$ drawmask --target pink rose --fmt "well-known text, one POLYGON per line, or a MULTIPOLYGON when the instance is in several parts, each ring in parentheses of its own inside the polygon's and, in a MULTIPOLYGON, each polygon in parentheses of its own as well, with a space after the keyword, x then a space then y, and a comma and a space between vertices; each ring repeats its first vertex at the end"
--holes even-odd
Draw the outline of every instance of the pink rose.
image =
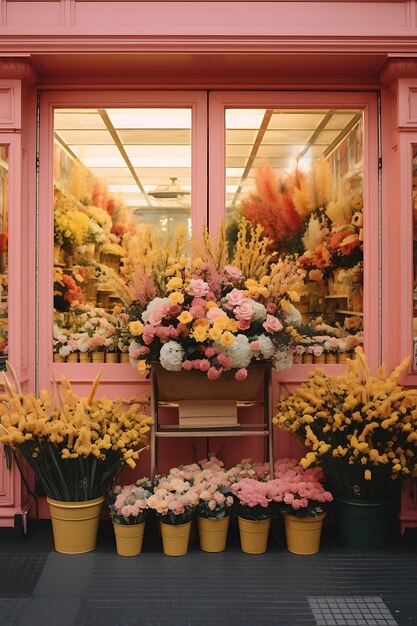
POLYGON ((225 298, 226 300, 226 305, 225 305, 227 309, 231 310, 247 301, 247 299, 243 292, 237 289, 233 289, 232 291, 227 294, 225 298))
POLYGON ((268 313, 266 319, 263 325, 264 329, 268 332, 273 334, 280 331, 284 328, 283 327, 280 321, 275 317, 269 314, 268 313))
POLYGON ((323 352, 323 347, 321 346, 314 346, 313 349, 313 355, 316 356, 320 356, 323 352))
POLYGON ((238 323, 238 328, 243 331, 247 330, 250 328, 251 322, 247 320, 239 320, 238 323))
POLYGON ((233 312, 236 318, 241 321, 249 321, 252 319, 253 313, 253 309, 250 303, 248 302, 243 302, 243 303, 239 305, 233 309, 233 312))
POLYGON ((246 368, 240 368, 235 374, 235 379, 238 381, 242 381, 246 379, 248 374, 248 373, 246 368))
POLYGON ((225 311, 219 308, 213 308, 215 307, 212 308, 207 310, 206 315, 207 319, 209 322, 213 322, 216 318, 221 317, 227 317, 227 315, 225 311))
POLYGON ((189 371, 194 368, 193 367, 192 361, 188 360, 186 360, 182 362, 182 368, 188 371, 189 371))
POLYGON ((156 311, 149 315, 149 323, 153 326, 158 326, 161 324, 162 320, 162 316, 156 311))
POLYGON ((135 350, 129 350, 129 355, 132 359, 137 360, 139 358, 140 354, 139 350, 137 349, 135 350))
MULTIPOLYGON (((143 356, 149 354, 150 350, 145 346, 141 346, 137 351, 140 356, 143 356)), ((130 356, 131 356, 135 359, 136 358, 138 358, 133 356, 133 351, 130 356)), ((134 352, 136 352, 135 350, 134 352)))
POLYGON ((223 354, 220 354, 217 356, 217 360, 221 366, 222 366, 227 370, 231 368, 233 362, 232 358, 223 354))
POLYGON ((251 343, 250 341, 250 346, 253 351, 256 352, 260 351, 260 342, 258 341, 252 341, 251 343))
POLYGON ((210 363, 208 359, 201 359, 199 362, 199 370, 207 372, 210 368, 210 363))
POLYGON ((181 309, 181 308, 178 304, 174 304, 170 306, 169 312, 171 316, 175 317, 180 313, 181 309))
POLYGON ((209 291, 209 286, 206 282, 201 279, 191 279, 189 285, 186 290, 189 295, 199 297, 205 296, 209 291))

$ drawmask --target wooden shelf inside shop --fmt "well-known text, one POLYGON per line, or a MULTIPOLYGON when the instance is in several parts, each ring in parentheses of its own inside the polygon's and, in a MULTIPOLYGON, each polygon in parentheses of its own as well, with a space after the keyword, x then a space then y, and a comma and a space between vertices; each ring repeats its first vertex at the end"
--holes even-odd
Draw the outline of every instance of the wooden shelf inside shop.
POLYGON ((341 314, 352 316, 354 316, 363 317, 364 313, 361 311, 340 310, 339 310, 337 310, 334 312, 341 314))

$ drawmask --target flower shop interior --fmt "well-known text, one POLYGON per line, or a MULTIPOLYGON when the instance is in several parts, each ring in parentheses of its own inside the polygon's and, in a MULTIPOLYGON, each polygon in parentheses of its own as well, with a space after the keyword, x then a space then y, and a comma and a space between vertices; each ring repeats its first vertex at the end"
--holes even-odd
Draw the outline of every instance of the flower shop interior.
MULTIPOLYGON (((355 362, 362 347, 373 374, 383 362, 390 371, 406 357, 410 359, 400 381, 406 390, 417 386, 417 5, 415 0, 368 1, 224 2, 112 2, 101 0, 0 1, 0 366, 10 370, 24 393, 57 392, 63 376, 77 394, 86 396, 100 371, 99 395, 139 402, 156 423, 135 468, 122 470, 124 484, 217 454, 229 469, 245 458, 272 464, 282 458, 302 458, 304 450, 293 433, 278 429, 271 421, 281 396, 295 392, 316 365, 330 375, 343 375, 347 359, 355 362), (187 288, 194 300, 192 318, 201 318, 201 298, 210 300, 205 319, 191 333, 202 346, 209 334, 215 345, 183 362, 221 384, 232 366, 248 393, 234 390, 205 410, 203 386, 185 400, 150 372, 156 335, 163 368, 173 371, 178 354, 160 348, 189 332, 190 321, 181 310, 181 258, 195 264, 197 281, 187 288), (238 328, 248 336, 247 298, 253 297, 265 334, 251 337, 251 357, 270 363, 252 394, 244 362, 230 352, 238 328), (230 293, 245 274, 245 301, 225 298, 236 319, 229 327, 214 324, 216 307, 203 286, 212 265, 230 293), (147 310, 146 320, 137 311, 163 292, 182 326, 156 330, 155 309, 147 310), (266 257, 275 268, 266 281, 258 271, 266 257), (209 359, 220 357, 217 370, 209 359)), ((7 445, 0 455, 0 526, 11 527, 35 516, 35 502, 27 487, 37 490, 31 470, 19 468, 7 445)), ((417 494, 413 478, 406 478, 397 515, 400 531, 417 526, 417 494)), ((37 507, 40 517, 49 517, 45 494, 39 487, 37 507)))

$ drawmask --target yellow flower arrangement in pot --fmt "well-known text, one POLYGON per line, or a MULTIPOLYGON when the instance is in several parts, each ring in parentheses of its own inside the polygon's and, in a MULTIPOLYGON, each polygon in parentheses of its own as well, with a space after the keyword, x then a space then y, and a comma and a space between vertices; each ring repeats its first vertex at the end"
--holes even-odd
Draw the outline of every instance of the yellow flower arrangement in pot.
POLYGON ((403 389, 398 381, 408 365, 409 359, 405 360, 388 375, 384 366, 380 367, 376 375, 372 375, 362 350, 359 346, 356 350, 356 359, 348 360, 345 374, 337 376, 326 374, 323 370, 317 369, 309 374, 309 380, 301 385, 296 391, 279 401, 273 422, 283 430, 297 434, 308 449, 300 464, 305 468, 315 465, 321 465, 325 471, 332 491, 336 499, 339 527, 339 535, 346 547, 364 548, 381 547, 386 540, 389 531, 392 500, 398 480, 417 473, 417 389, 403 389), (365 531, 362 518, 365 504, 371 506, 369 515, 377 521, 376 527, 365 531), (347 528, 355 536, 348 538, 343 538, 347 528), (357 533, 355 529, 355 521, 360 520, 357 533), (345 525, 346 509, 349 518, 345 525))
POLYGON ((80 397, 73 393, 69 381, 62 377, 60 388, 55 388, 56 403, 49 392, 42 390, 38 396, 22 393, 15 378, 12 385, 4 375, 5 393, 0 396, 0 442, 11 447, 15 453, 19 451, 34 471, 39 482, 47 496, 53 524, 55 547, 59 552, 72 553, 86 552, 95 548, 99 516, 104 497, 124 463, 133 468, 141 452, 147 448, 147 435, 153 420, 144 414, 140 404, 133 404, 127 408, 123 400, 113 400, 95 397, 100 377, 100 372, 93 383, 90 393, 87 397, 80 397), (95 518, 95 524, 90 533, 79 520, 79 534, 74 525, 75 517, 79 512, 83 518, 95 518), (68 519, 63 536, 59 535, 58 522, 64 518, 68 519))

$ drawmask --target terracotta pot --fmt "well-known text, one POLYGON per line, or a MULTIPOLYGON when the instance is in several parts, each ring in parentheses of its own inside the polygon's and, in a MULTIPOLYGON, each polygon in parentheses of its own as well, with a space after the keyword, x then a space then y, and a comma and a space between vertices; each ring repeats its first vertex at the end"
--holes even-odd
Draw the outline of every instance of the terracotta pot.
POLYGON ((270 528, 271 519, 269 518, 261 520, 248 520, 238 516, 238 521, 241 546, 242 551, 249 554, 261 554, 265 552, 267 548, 269 530, 270 528))
POLYGON ((207 552, 221 552, 225 550, 226 546, 228 529, 230 518, 229 516, 221 519, 211 519, 198 516, 197 520, 199 533, 200 549, 207 552))
POLYGON ((316 554, 319 550, 322 526, 326 514, 324 513, 318 516, 308 517, 299 517, 289 514, 283 514, 287 544, 287 549, 292 553, 302 555, 307 555, 316 554))
POLYGON ((101 509, 104 501, 104 496, 93 500, 78 502, 64 502, 46 498, 50 508, 55 548, 56 551, 66 554, 78 554, 93 551, 96 545, 98 526, 101 509))
POLYGON ((128 525, 113 523, 114 532, 115 534, 117 554, 121 556, 130 557, 139 555, 142 550, 143 539, 145 527, 145 522, 137 524, 128 524, 128 525))
POLYGON ((160 524, 164 554, 168 556, 184 556, 188 551, 189 538, 190 532, 191 522, 177 525, 166 524, 161 521, 160 524))

